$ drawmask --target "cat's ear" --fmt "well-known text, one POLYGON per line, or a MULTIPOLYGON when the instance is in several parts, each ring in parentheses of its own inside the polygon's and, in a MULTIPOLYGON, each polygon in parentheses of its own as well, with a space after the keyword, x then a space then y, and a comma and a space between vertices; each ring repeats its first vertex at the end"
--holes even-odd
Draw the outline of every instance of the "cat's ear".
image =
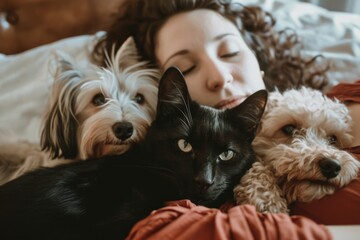
POLYGON ((158 95, 157 114, 157 119, 161 118, 165 118, 170 116, 176 111, 182 111, 183 113, 187 113, 191 100, 184 77, 179 69, 175 67, 171 67, 166 70, 161 79, 159 85, 158 95))
POLYGON ((243 102, 235 108, 227 110, 231 117, 233 119, 243 126, 248 132, 248 138, 250 142, 255 138, 256 132, 260 122, 265 109, 268 97, 268 92, 265 90, 259 90, 250 96, 243 102))

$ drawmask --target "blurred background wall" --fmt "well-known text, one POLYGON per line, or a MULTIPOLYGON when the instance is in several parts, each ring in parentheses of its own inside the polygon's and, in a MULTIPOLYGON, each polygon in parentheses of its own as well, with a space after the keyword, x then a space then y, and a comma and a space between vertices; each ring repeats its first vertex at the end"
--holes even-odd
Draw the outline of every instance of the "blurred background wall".
POLYGON ((332 11, 338 11, 354 13, 360 14, 360 1, 358 0, 299 0, 302 2, 306 2, 321 6, 322 7, 326 8, 332 11))

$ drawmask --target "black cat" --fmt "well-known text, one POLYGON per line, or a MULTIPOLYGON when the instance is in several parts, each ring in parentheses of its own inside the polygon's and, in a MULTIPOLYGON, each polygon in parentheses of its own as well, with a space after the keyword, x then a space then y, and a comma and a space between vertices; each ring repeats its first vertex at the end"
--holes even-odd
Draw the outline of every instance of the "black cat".
POLYGON ((254 159, 251 143, 266 104, 267 93, 264 89, 252 95, 240 105, 230 110, 217 110, 202 106, 192 101, 181 73, 175 68, 169 68, 160 81, 156 119, 150 128, 144 144, 136 147, 123 155, 92 159, 68 165, 36 170, 20 177, 0 187, 0 239, 107 239, 121 239, 127 235, 133 224, 147 215, 153 210, 161 207, 165 201, 187 198, 196 203, 211 207, 220 205, 226 198, 232 198, 232 188, 251 165, 254 159))
POLYGON ((233 198, 233 187, 251 166, 255 158, 251 145, 254 138, 267 101, 267 90, 260 90, 249 97, 241 104, 233 109, 219 110, 204 106, 192 101, 183 76, 174 68, 167 71, 159 87, 159 95, 156 119, 149 130, 147 144, 154 159, 161 160, 166 163, 171 164, 170 168, 174 170, 179 178, 182 190, 193 202, 210 207, 217 207, 228 198, 233 198))

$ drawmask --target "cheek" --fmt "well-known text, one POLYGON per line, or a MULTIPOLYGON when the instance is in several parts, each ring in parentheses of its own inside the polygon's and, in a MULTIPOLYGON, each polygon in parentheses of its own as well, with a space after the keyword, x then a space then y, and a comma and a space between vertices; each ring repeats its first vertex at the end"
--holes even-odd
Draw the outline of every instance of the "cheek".
POLYGON ((235 78, 238 79, 250 89, 254 91, 260 90, 265 88, 264 81, 263 81, 258 63, 255 58, 256 57, 250 56, 249 57, 240 63, 234 71, 239 75, 235 78))
POLYGON ((246 80, 246 84, 254 91, 260 90, 261 89, 265 89, 265 85, 263 80, 261 76, 260 70, 249 71, 249 73, 245 74, 248 76, 245 76, 246 80), (254 74, 250 74, 251 71, 254 74), (260 72, 257 72, 258 71, 260 72))
POLYGON ((200 93, 204 93, 204 89, 202 88, 202 84, 200 80, 196 78, 191 78, 187 77, 185 80, 191 99, 201 104, 205 104, 201 96, 203 95, 200 93))

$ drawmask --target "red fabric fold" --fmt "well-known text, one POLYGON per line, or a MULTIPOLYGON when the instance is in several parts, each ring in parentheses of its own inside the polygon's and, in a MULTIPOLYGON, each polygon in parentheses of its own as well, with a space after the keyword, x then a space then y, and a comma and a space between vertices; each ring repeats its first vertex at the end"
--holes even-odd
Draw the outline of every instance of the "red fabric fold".
POLYGON ((355 102, 360 103, 360 80, 353 83, 341 83, 332 88, 326 95, 331 98, 336 98, 343 102, 355 102))
POLYGON ((141 240, 145 239, 150 240, 167 240, 201 239, 214 240, 232 239, 237 240, 260 240, 265 239, 269 240, 290 239, 294 240, 321 239, 332 239, 330 233, 325 226, 315 224, 312 220, 302 217, 292 217, 285 214, 262 214, 257 212, 253 206, 247 205, 237 206, 230 208, 228 212, 223 212, 217 209, 211 209, 194 205, 188 200, 184 200, 169 203, 165 208, 154 211, 146 218, 135 225, 126 240, 141 240))

